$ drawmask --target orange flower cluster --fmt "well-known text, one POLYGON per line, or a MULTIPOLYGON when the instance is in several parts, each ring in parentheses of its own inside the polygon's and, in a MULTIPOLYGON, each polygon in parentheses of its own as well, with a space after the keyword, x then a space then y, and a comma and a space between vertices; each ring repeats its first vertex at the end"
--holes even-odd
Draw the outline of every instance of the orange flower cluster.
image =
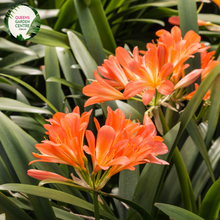
POLYGON ((104 186, 111 176, 125 169, 134 170, 136 165, 146 163, 168 164, 167 162, 157 158, 157 156, 168 152, 167 146, 162 143, 163 139, 156 135, 156 130, 154 125, 146 114, 143 125, 133 122, 129 119, 125 119, 125 116, 122 110, 118 109, 114 111, 108 106, 108 113, 105 125, 101 127, 97 119, 94 119, 98 132, 96 140, 94 135, 90 130, 86 130, 88 125, 91 112, 85 112, 80 116, 78 106, 71 113, 65 114, 60 112, 55 114, 52 119, 49 119, 50 124, 43 126, 48 130, 49 140, 44 140, 41 144, 36 144, 36 148, 42 153, 40 154, 33 153, 34 157, 39 158, 29 163, 40 162, 62 163, 73 166, 78 174, 79 178, 73 176, 73 181, 54 173, 32 169, 28 171, 28 175, 40 180, 49 179, 59 180, 59 181, 76 183, 81 185, 99 190, 104 186), (85 153, 91 155, 93 167, 93 173, 89 174, 88 161, 85 153), (85 134, 89 146, 83 144, 85 134), (95 183, 92 178, 97 176, 95 183))
POLYGON ((174 92, 191 84, 202 74, 202 78, 206 76, 218 61, 211 60, 210 54, 205 51, 209 48, 200 43, 201 37, 193 31, 188 31, 182 40, 181 31, 179 27, 176 26, 172 28, 171 32, 164 30, 157 31, 156 34, 159 38, 157 44, 153 43, 147 43, 147 51, 139 51, 137 47, 134 48, 132 55, 123 48, 119 46, 116 50, 116 55, 114 56, 110 55, 108 60, 105 60, 103 65, 98 67, 98 72, 94 70, 95 80, 91 84, 84 87, 83 92, 85 95, 91 97, 86 101, 85 106, 91 105, 97 103, 112 100, 138 99, 140 101, 142 100, 145 105, 158 105, 157 101, 164 96, 172 95, 174 92), (194 57, 194 54, 198 52, 202 54, 202 69, 196 69, 185 76, 184 71, 189 65, 183 63, 187 60, 194 57), (139 52, 143 54, 143 56, 139 56, 139 52), (156 93, 158 94, 159 98, 156 98, 156 93))

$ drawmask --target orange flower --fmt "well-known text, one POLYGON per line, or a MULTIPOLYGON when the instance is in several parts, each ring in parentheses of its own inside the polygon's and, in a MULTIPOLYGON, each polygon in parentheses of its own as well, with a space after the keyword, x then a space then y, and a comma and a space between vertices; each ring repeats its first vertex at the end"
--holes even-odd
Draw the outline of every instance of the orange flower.
POLYGON ((202 42, 201 47, 200 53, 201 57, 201 65, 202 69, 204 69, 201 76, 201 80, 203 81, 204 79, 209 73, 219 62, 220 61, 214 60, 213 61, 213 56, 215 53, 215 51, 207 52, 207 48, 208 48, 210 47, 206 47, 202 42))
MULTIPOLYGON (((120 110, 113 111, 108 106, 108 114, 105 126, 101 127, 97 123, 98 132, 97 139, 95 143, 95 137, 91 131, 87 131, 86 135, 88 143, 88 146, 84 146, 84 150, 92 157, 93 167, 93 171, 96 175, 96 173, 102 170, 109 170, 108 178, 124 169, 129 169, 134 170, 134 166, 145 162, 151 163, 168 164, 167 162, 156 158, 156 155, 167 153, 168 150, 165 144, 162 143, 163 139, 160 137, 156 136, 156 130, 154 125, 148 122, 148 123, 144 125, 140 125, 140 123, 134 123, 124 117, 124 113, 120 110)), ((148 120, 143 120, 146 122, 148 120)))
POLYGON ((99 76, 97 72, 95 71, 94 70, 94 75, 96 79, 95 81, 94 81, 90 84, 84 87, 82 93, 87 96, 91 96, 91 98, 90 98, 86 101, 84 106, 86 107, 87 106, 101 102, 103 102, 113 100, 121 100, 125 99, 125 98, 121 92, 116 89, 99 76))
POLYGON ((76 107, 72 113, 65 114, 60 112, 55 114, 52 119, 47 120, 51 123, 51 125, 47 124, 43 126, 48 130, 47 134, 49 135, 49 140, 42 141, 42 144, 36 144, 35 146, 42 154, 33 153, 34 157, 38 158, 40 160, 35 160, 29 163, 30 164, 37 162, 46 162, 59 163, 71 165, 75 167, 80 170, 85 170, 83 158, 84 158, 83 148, 84 134, 88 124, 91 112, 84 112, 80 118, 79 107, 76 107))
POLYGON ((129 63, 129 67, 134 73, 140 77, 140 80, 132 81, 127 84, 123 93, 126 98, 132 97, 140 93, 144 90, 142 98, 145 105, 147 105, 152 99, 155 93, 155 88, 160 93, 164 95, 168 95, 172 93, 174 89, 173 83, 166 79, 172 73, 173 67, 173 63, 166 63, 164 59, 164 52, 163 47, 158 46, 158 49, 153 47, 144 55, 143 60, 143 66, 134 60, 129 63))
MULTIPOLYGON (((195 84, 195 90, 187 95, 187 96, 184 97, 184 99, 188 100, 192 100, 191 99, 197 90, 199 86, 196 82, 195 84)), ((209 90, 208 90, 203 99, 203 100, 207 100, 210 99, 210 95, 211 91, 209 90)))
POLYGON ((104 186, 111 176, 125 169, 135 170, 134 166, 144 163, 149 163, 168 164, 167 162, 156 158, 157 155, 167 153, 168 150, 165 144, 162 143, 163 139, 156 135, 156 130, 154 125, 150 119, 145 116, 144 121, 144 125, 132 122, 130 119, 126 119, 123 111, 119 109, 112 111, 110 107, 108 107, 108 113, 105 125, 101 127, 96 118, 95 122, 98 132, 96 141, 94 134, 90 131, 86 130, 91 112, 84 112, 80 118, 79 107, 76 107, 72 113, 66 114, 60 112, 55 114, 52 119, 48 120, 51 125, 48 124, 44 126, 48 131, 50 140, 44 141, 40 144, 36 144, 36 148, 42 153, 41 155, 34 153, 32 154, 40 160, 35 160, 29 163, 40 162, 44 162, 61 163, 71 165, 74 167, 78 177, 72 176, 73 181, 57 174, 45 171, 37 170, 32 169, 28 171, 28 175, 34 178, 41 180, 50 179, 77 184, 82 186, 99 190, 104 186), (84 153, 84 151, 92 157, 93 171, 91 175, 89 172, 88 165, 88 161, 84 153), (85 131, 88 144, 88 146, 83 146, 84 136, 85 131), (106 172, 101 177, 102 169, 106 172))

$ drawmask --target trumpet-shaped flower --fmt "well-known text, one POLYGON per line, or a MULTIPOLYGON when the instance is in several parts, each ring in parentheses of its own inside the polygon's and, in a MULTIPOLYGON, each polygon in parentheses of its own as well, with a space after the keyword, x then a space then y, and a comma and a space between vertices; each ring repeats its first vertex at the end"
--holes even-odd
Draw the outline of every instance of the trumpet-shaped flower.
POLYGON ((32 154, 40 160, 35 160, 29 163, 38 162, 47 162, 68 164, 74 167, 79 178, 72 175, 72 180, 68 179, 57 174, 45 171, 37 170, 32 169, 28 171, 28 175, 39 180, 51 179, 80 185, 86 187, 93 188, 98 190, 102 188, 111 176, 125 169, 135 170, 134 166, 144 163, 149 163, 168 164, 167 162, 159 159, 156 156, 160 154, 165 154, 168 150, 165 144, 162 143, 163 139, 156 135, 156 130, 154 125, 150 119, 145 116, 143 125, 133 122, 129 119, 125 119, 125 116, 122 110, 118 109, 114 111, 108 106, 108 113, 105 125, 101 126, 95 118, 95 122, 98 132, 97 139, 91 131, 86 130, 91 112, 85 112, 80 116, 78 106, 73 112, 68 114, 60 113, 56 113, 53 118, 48 120, 50 124, 45 125, 50 140, 44 141, 40 144, 36 144, 36 147, 42 154, 32 154), (89 173, 88 162, 84 152, 92 156, 93 171, 92 174, 89 173), (88 146, 83 145, 85 132, 87 137, 88 146), (103 170, 106 171, 100 179, 100 177, 103 170), (94 179, 97 173, 98 173, 96 180, 94 179))
POLYGON ((46 162, 59 163, 71 165, 75 167, 80 170, 81 169, 85 169, 83 159, 84 155, 83 148, 84 134, 88 125, 89 119, 91 112, 92 111, 83 113, 81 118, 79 112, 79 107, 76 107, 72 113, 65 114, 60 112, 55 114, 52 119, 49 119, 50 125, 45 123, 44 127, 48 130, 47 134, 49 135, 49 140, 42 141, 42 143, 34 145, 42 154, 33 153, 33 156, 40 160, 35 160, 29 163, 31 164, 35 162, 46 162))
POLYGON ((172 72, 173 68, 173 64, 168 62, 168 63, 165 62, 163 54, 163 48, 159 47, 158 50, 156 48, 152 48, 144 55, 143 60, 143 66, 134 60, 129 63, 129 67, 134 73, 141 78, 138 80, 129 82, 126 86, 124 93, 123 93, 126 98, 129 98, 143 92, 143 103, 146 105, 151 101, 155 93, 155 88, 160 93, 164 95, 168 95, 172 93, 174 89, 173 83, 167 79, 172 72))
POLYGON ((147 163, 169 164, 166 162, 155 157, 158 155, 167 153, 168 150, 165 144, 162 143, 163 139, 160 137, 156 136, 156 131, 155 127, 152 122, 150 123, 148 119, 143 121, 147 124, 141 125, 138 123, 134 123, 124 117, 124 113, 120 110, 112 111, 108 106, 108 115, 106 123, 103 127, 97 126, 98 130, 97 141, 91 131, 87 131, 86 135, 88 143, 88 146, 84 146, 84 150, 92 157, 93 167, 93 172, 96 173, 102 170, 109 170, 108 178, 124 169, 129 169, 134 170, 134 166, 139 164, 149 162, 147 163))

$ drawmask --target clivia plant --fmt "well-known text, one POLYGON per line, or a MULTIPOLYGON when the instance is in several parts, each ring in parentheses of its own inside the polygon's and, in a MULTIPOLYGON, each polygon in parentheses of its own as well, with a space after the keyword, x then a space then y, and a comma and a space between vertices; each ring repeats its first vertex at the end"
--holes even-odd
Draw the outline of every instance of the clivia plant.
POLYGON ((0 111, 1 124, 0 129, 0 219, 65 219, 135 219, 154 220, 165 219, 183 220, 187 219, 198 220, 217 220, 219 214, 220 194, 219 163, 220 159, 219 118, 220 103, 219 99, 220 85, 219 42, 218 26, 215 22, 219 15, 208 16, 204 5, 216 8, 220 3, 216 0, 212 2, 187 0, 169 1, 136 1, 136 3, 124 1, 79 0, 67 1, 60 3, 54 1, 52 10, 49 1, 28 1, 32 7, 39 7, 39 14, 43 16, 39 32, 25 46, 13 41, 9 38, 0 38, 0 45, 8 50, 2 54, 0 73, 1 84, 0 111), (141 39, 145 30, 149 35, 146 40, 141 39), (55 10, 60 12, 52 20, 55 10), (76 13, 68 17, 71 9, 76 13), (157 27, 165 24, 163 29, 157 27))

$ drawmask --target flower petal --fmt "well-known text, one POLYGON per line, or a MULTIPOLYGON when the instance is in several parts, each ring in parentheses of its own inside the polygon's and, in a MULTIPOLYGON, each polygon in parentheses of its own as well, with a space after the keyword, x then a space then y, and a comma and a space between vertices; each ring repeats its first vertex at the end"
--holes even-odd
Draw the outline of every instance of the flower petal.
POLYGON ((154 96, 155 92, 155 89, 147 89, 144 93, 142 98, 144 105, 146 105, 151 101, 154 96))
POLYGON ((168 80, 167 81, 166 79, 161 82, 161 83, 157 88, 158 92, 164 95, 168 95, 172 94, 173 90, 174 90, 174 86, 172 82, 168 80))
POLYGON ((194 70, 188 74, 183 78, 175 85, 175 89, 183 88, 188 86, 192 84, 195 80, 197 80, 201 73, 202 73, 203 69, 196 69, 194 70))

